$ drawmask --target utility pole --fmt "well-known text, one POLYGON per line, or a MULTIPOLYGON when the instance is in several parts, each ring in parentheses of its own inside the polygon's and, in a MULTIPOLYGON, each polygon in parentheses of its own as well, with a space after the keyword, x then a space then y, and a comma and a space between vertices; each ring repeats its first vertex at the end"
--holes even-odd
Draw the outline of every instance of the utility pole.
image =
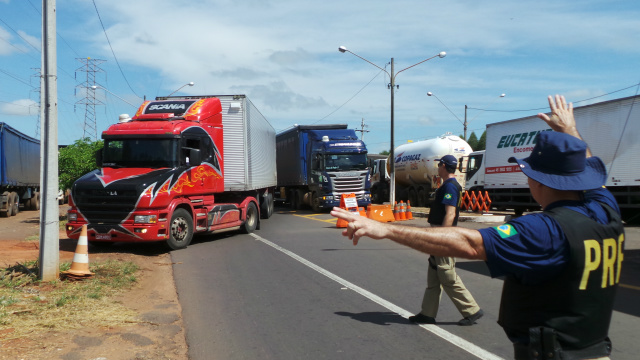
POLYGON ((365 125, 364 122, 364 118, 362 118, 361 123, 361 129, 359 130, 354 130, 357 132, 361 132, 361 140, 364 141, 364 133, 366 132, 370 132, 369 130, 365 130, 365 127, 368 127, 368 125, 365 125))
POLYGON ((57 102, 56 19, 56 0, 42 0, 42 25, 42 94, 41 112, 42 124, 40 178, 41 188, 40 229, 39 278, 43 281, 53 281, 58 279, 59 271, 59 211, 57 199, 58 189, 58 159, 57 102))

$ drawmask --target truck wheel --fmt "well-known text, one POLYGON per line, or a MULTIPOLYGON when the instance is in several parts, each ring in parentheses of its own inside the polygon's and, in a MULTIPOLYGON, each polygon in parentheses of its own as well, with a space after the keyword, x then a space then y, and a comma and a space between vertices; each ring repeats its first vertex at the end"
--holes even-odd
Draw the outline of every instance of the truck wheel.
POLYGON ((8 193, 7 194, 7 217, 13 216, 16 215, 15 208, 16 208, 15 203, 16 199, 15 194, 14 192, 10 192, 8 193))
POLYGON ((321 208, 319 203, 319 199, 316 192, 313 192, 312 195, 311 203, 312 209, 315 212, 322 212, 322 208, 321 208))
POLYGON ((426 207, 428 202, 427 199, 426 191, 424 189, 420 189, 418 192, 417 197, 418 195, 418 202, 417 200, 418 207, 426 207))
POLYGON ((31 200, 31 209, 34 210, 40 210, 40 194, 39 192, 35 192, 34 195, 31 200))
POLYGON ((174 250, 185 248, 189 245, 193 237, 193 219, 189 213, 189 212, 181 208, 177 208, 172 215, 170 225, 170 235, 166 242, 169 247, 174 250))
POLYGON ((255 203, 251 202, 247 205, 246 216, 246 220, 241 228, 241 232, 247 234, 251 233, 256 230, 258 222, 258 212, 255 203))
POLYGON ((408 192, 408 201, 414 204, 419 204, 418 197, 416 190, 414 188, 410 188, 408 192))
POLYGON ((14 202, 13 200, 14 205, 13 216, 17 215, 19 212, 20 199, 18 194, 16 192, 12 192, 13 198, 14 196, 14 202))
POLYGON ((269 219, 272 216, 274 208, 274 202, 272 193, 269 193, 262 197, 261 210, 261 217, 265 219, 269 219))
POLYGON ((6 210, 0 212, 0 216, 4 217, 8 217, 12 216, 13 211, 13 207, 11 203, 11 201, 12 197, 11 197, 9 192, 4 192, 2 195, 7 199, 6 210))

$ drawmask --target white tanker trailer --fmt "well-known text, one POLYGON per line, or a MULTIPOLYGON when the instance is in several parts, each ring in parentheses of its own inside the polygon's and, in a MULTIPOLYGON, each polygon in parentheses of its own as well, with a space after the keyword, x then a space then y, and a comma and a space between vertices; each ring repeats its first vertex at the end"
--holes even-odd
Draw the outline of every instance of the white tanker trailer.
MULTIPOLYGON (((410 201, 412 206, 423 207, 428 206, 434 192, 441 183, 437 168, 438 160, 445 155, 452 155, 459 159, 459 169, 465 169, 468 156, 472 151, 471 147, 460 137, 448 133, 436 138, 400 145, 394 150, 395 162, 396 201, 410 201)), ((378 159, 372 169, 377 173, 372 174, 372 184, 371 191, 373 202, 382 203, 389 200, 389 178, 382 173, 386 167, 389 172, 389 164, 388 159, 378 159)), ((465 183, 465 174, 457 170, 456 179, 464 189, 465 183)))

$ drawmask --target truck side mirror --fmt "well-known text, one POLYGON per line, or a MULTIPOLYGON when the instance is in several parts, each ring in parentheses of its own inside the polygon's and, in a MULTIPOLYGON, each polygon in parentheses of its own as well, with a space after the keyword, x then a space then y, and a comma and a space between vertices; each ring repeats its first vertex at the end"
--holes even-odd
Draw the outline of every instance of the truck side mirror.
POLYGON ((101 150, 96 151, 95 155, 96 163, 97 167, 100 168, 102 167, 103 157, 103 149, 99 149, 101 150))
POLYGON ((190 149, 189 156, 189 161, 188 165, 193 166, 197 166, 201 165, 202 162, 201 153, 199 149, 190 149))

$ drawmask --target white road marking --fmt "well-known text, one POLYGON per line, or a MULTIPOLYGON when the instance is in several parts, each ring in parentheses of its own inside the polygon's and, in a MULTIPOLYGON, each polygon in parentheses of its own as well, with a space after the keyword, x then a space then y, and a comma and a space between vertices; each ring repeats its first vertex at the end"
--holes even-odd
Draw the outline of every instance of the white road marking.
MULTIPOLYGON (((391 311, 396 313, 405 318, 414 315, 408 311, 399 307, 392 303, 338 276, 286 249, 253 233, 249 235, 262 242, 287 255, 323 275, 354 291, 391 311)), ((419 326, 481 359, 488 360, 504 360, 504 359, 486 350, 435 325, 425 324, 419 326)))

